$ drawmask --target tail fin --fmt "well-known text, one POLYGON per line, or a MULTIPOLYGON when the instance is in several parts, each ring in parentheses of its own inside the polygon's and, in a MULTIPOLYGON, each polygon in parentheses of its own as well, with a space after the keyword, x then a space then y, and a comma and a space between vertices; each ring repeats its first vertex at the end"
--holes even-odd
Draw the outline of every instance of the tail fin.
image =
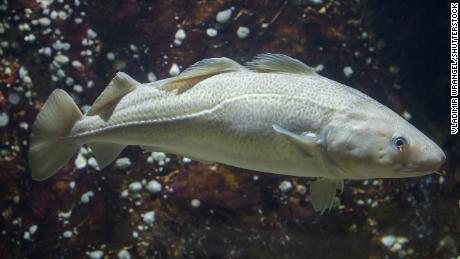
POLYGON ((35 180, 43 180, 52 176, 69 161, 73 154, 77 152, 79 145, 67 137, 76 121, 78 121, 83 115, 72 99, 66 92, 60 89, 56 89, 52 93, 39 113, 33 126, 28 156, 30 168, 32 172, 32 178, 35 180))

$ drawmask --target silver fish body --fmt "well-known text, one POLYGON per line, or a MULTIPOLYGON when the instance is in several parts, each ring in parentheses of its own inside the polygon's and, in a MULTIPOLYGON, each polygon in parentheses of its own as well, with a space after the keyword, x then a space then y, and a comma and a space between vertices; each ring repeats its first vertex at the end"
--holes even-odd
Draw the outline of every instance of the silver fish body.
MULTIPOLYGON (((329 206, 337 188, 343 187, 343 179, 364 179, 380 177, 406 177, 424 175, 436 170, 446 157, 441 149, 433 142, 394 112, 359 91, 318 75, 310 68, 299 61, 285 56, 268 54, 260 57, 245 67, 225 58, 205 60, 185 71, 177 77, 146 84, 140 84, 125 74, 119 73, 86 115, 82 115, 69 106, 75 118, 59 138, 67 140, 69 148, 89 144, 102 167, 108 165, 126 145, 140 145, 147 149, 183 155, 199 160, 212 161, 258 171, 297 176, 324 178, 310 187, 315 209, 323 211, 329 206)), ((40 133, 43 122, 38 122, 37 131, 39 135, 31 145, 31 159, 46 139, 40 133)), ((55 173, 59 165, 50 165, 43 170, 37 167, 36 179, 46 178, 55 173)), ((67 98, 61 91, 49 102, 58 102, 67 98)), ((49 116, 42 118, 36 119, 44 122, 49 116)))
POLYGON ((332 94, 342 89, 330 84, 327 80, 317 80, 296 75, 280 74, 262 74, 249 71, 219 74, 202 81, 189 90, 181 94, 162 91, 150 86, 139 87, 125 96, 118 104, 110 118, 106 121, 99 116, 89 116, 76 123, 70 135, 76 139, 84 138, 83 142, 107 142, 120 144, 149 146, 159 151, 178 154, 204 160, 209 160, 244 168, 267 172, 314 177, 334 176, 325 171, 321 160, 316 156, 306 156, 304 152, 274 131, 272 125, 279 125, 298 133, 320 132, 323 125, 327 124, 331 114, 347 106, 342 100, 325 99, 319 92, 328 91, 332 94), (283 87, 290 84, 293 87, 283 87))

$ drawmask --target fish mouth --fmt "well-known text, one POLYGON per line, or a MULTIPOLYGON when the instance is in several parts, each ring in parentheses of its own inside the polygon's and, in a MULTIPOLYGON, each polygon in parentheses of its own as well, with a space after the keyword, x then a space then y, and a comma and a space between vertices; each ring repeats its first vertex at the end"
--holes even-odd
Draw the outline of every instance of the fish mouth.
POLYGON ((418 166, 414 164, 399 164, 393 167, 394 171, 395 171, 409 177, 411 176, 415 177, 418 176, 422 176, 430 174, 435 173, 438 168, 439 167, 433 168, 435 167, 424 167, 418 166))
POLYGON ((433 152, 433 155, 425 156, 428 158, 421 161, 410 163, 404 163, 396 164, 393 168, 393 170, 399 173, 409 174, 412 176, 421 175, 425 175, 429 174, 434 173, 443 165, 446 159, 446 155, 440 148, 436 146, 437 148, 437 152, 433 152))

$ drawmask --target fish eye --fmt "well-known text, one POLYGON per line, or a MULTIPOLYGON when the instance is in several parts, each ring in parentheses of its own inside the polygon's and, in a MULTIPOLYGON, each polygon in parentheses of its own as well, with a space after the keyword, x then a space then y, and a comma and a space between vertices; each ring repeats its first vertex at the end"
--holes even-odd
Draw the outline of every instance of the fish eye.
POLYGON ((408 143, 407 141, 404 137, 400 136, 399 136, 394 138, 393 137, 392 142, 393 146, 400 151, 404 149, 407 145, 408 143))

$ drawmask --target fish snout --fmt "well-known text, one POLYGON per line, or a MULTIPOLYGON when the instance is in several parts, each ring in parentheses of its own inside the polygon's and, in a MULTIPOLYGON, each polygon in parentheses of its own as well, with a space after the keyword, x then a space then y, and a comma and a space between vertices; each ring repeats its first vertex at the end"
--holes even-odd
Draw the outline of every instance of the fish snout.
POLYGON ((446 156, 444 152, 441 148, 438 147, 437 155, 436 156, 434 160, 435 160, 434 163, 438 165, 437 166, 438 168, 442 166, 446 160, 446 156))
POLYGON ((443 150, 437 145, 433 143, 433 145, 425 146, 422 151, 419 162, 418 161, 419 166, 418 166, 420 170, 427 171, 435 171, 439 169, 444 163, 446 159, 446 156, 443 150))

